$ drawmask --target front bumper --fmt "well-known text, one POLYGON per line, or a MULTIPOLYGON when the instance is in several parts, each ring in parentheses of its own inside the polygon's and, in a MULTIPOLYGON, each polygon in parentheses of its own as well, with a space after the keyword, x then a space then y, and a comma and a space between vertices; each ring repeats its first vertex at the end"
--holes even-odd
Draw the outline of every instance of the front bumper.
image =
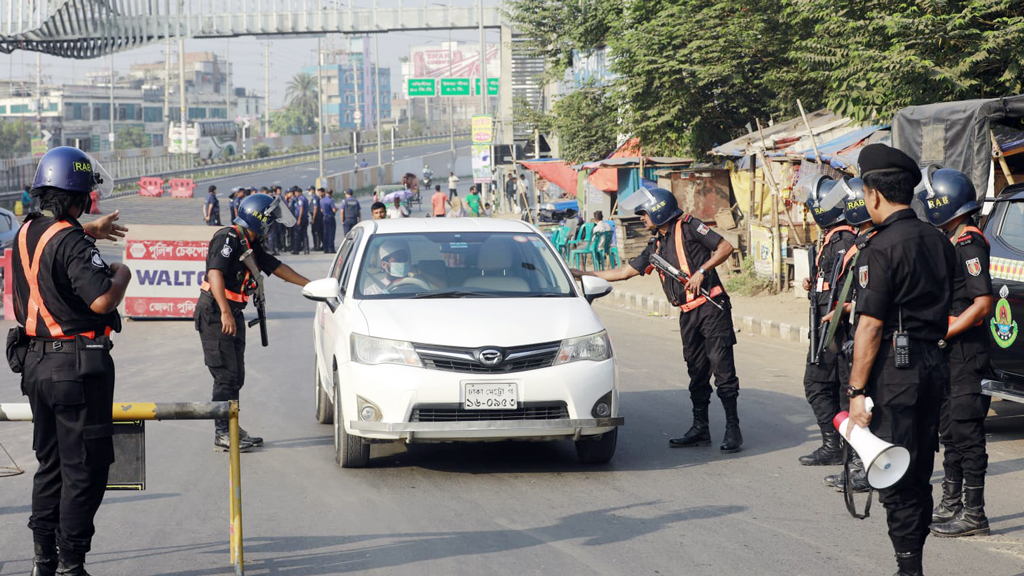
POLYGON ((381 422, 349 421, 349 426, 353 431, 377 433, 398 434, 400 439, 414 442, 419 434, 425 434, 419 439, 428 440, 479 440, 489 438, 529 439, 534 438, 540 439, 573 438, 601 434, 615 427, 624 425, 624 417, 612 417, 606 418, 514 421, 504 420, 471 421, 465 422, 405 422, 401 423, 381 422))

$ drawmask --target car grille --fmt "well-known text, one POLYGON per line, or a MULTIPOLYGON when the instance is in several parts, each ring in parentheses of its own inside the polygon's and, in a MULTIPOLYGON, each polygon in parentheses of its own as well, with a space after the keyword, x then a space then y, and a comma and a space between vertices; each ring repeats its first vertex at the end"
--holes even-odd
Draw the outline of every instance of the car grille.
POLYGON ((560 348, 560 341, 506 348, 494 347, 468 348, 435 346, 422 344, 414 345, 417 352, 425 367, 429 369, 468 373, 506 373, 527 371, 551 366, 560 348), (479 350, 499 350, 504 358, 498 365, 486 366, 476 358, 479 350))
POLYGON ((414 407, 410 422, 449 422, 499 420, 556 420, 569 419, 566 402, 554 402, 552 403, 521 403, 519 408, 515 410, 466 410, 457 405, 451 404, 414 407))

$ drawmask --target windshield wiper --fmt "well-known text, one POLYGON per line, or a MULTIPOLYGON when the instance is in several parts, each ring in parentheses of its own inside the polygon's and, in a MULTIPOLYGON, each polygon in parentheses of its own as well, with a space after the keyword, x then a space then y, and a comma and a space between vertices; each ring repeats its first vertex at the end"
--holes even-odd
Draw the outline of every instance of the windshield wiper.
POLYGON ((559 298, 570 297, 570 294, 554 293, 534 293, 527 295, 527 297, 536 298, 559 298))
POLYGON ((411 297, 414 299, 441 298, 453 298, 476 297, 495 297, 491 294, 471 291, 460 291, 456 290, 454 291, 420 293, 411 297))

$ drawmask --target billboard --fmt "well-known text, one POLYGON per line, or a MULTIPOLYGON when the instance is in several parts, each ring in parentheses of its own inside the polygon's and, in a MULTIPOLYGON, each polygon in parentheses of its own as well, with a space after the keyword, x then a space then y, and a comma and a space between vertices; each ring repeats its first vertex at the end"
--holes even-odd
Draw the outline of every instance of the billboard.
MULTIPOLYGON (((416 78, 471 78, 480 76, 479 44, 470 44, 453 42, 450 47, 445 42, 440 45, 424 45, 411 47, 409 76, 416 78)), ((488 44, 486 57, 487 61, 487 76, 497 78, 500 74, 500 57, 499 44, 488 44)))
POLYGON ((217 228, 205 226, 132 226, 126 240, 124 251, 124 262, 131 268, 134 277, 126 292, 123 304, 123 315, 132 318, 192 318, 206 270, 206 257, 210 239, 217 228))

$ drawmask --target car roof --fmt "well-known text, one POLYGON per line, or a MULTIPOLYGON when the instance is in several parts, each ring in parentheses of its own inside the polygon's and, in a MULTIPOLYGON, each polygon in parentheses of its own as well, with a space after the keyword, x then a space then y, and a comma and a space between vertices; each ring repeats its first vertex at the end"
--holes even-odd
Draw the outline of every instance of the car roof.
POLYGON ((368 221, 363 221, 369 226, 376 225, 374 232, 378 234, 401 233, 451 232, 509 232, 534 233, 538 231, 527 223, 520 220, 493 218, 400 218, 368 221))

